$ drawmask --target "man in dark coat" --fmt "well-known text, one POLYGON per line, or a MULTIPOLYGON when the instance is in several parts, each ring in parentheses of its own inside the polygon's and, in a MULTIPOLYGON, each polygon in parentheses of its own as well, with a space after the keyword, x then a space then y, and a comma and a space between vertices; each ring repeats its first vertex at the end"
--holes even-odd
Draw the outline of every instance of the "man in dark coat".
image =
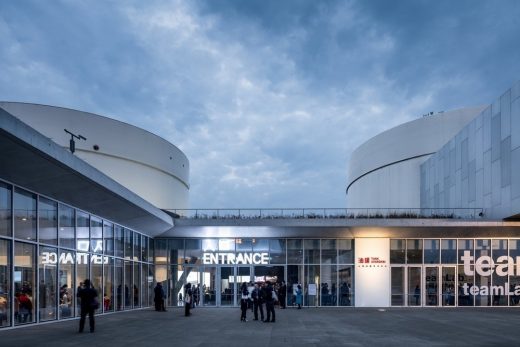
POLYGON ((260 289, 258 284, 255 284, 255 287, 252 293, 253 304, 254 310, 254 320, 258 320, 258 310, 260 310, 261 319, 262 321, 264 320, 263 299, 264 292, 260 289))
POLYGON ((82 287, 78 290, 77 295, 81 302, 81 311, 79 331, 82 334, 84 327, 87 313, 89 316, 89 320, 90 332, 94 332, 95 325, 94 316, 94 312, 99 306, 97 299, 98 294, 96 290, 92 287, 89 279, 86 279, 84 282, 82 287))
POLYGON ((275 294, 273 294, 274 290, 272 285, 269 281, 265 294, 266 293, 265 297, 266 307, 267 314, 266 312, 266 320, 263 322, 267 323, 270 322, 274 323, 275 321, 275 313, 274 306, 275 298, 275 294))
POLYGON ((286 303, 287 287, 284 280, 282 283, 279 289, 279 293, 278 295, 280 307, 281 309, 285 309, 286 307, 286 303))
POLYGON ((164 302, 165 296, 164 290, 161 283, 159 282, 158 282, 154 289, 154 296, 155 310, 158 311, 166 311, 164 302))

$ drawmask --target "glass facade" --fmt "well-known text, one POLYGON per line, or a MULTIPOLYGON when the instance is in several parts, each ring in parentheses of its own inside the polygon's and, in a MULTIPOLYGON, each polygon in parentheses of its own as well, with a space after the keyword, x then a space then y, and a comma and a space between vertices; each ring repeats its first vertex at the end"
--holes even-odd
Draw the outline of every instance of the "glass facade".
POLYGON ((238 290, 242 282, 272 282, 278 288, 284 280, 287 285, 286 301, 288 306, 295 306, 296 299, 295 294, 297 285, 301 284, 303 291, 303 306, 352 306, 354 302, 354 239, 291 239, 245 238, 197 239, 193 238, 181 239, 155 239, 155 280, 162 283, 168 294, 167 302, 168 306, 183 306, 184 288, 185 283, 191 283, 197 293, 197 304, 204 306, 235 306, 239 305, 238 290))
POLYGON ((391 279, 391 305, 396 306, 520 306, 520 278, 518 274, 520 270, 519 255, 520 240, 516 239, 500 238, 493 239, 483 238, 462 238, 458 239, 390 239, 391 279))
POLYGON ((0 180, 0 328, 71 318, 79 315, 79 304, 75 294, 82 281, 89 277, 99 296, 100 306, 98 313, 146 307, 152 305, 153 258, 153 244, 147 236, 115 224, 102 218, 0 180))

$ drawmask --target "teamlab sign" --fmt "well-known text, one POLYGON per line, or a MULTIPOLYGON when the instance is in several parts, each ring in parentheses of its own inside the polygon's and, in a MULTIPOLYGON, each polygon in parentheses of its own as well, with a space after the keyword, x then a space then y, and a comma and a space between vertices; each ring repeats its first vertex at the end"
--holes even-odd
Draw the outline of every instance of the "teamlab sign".
MULTIPOLYGON (((497 258, 496 263, 491 256, 482 256, 474 260, 474 265, 472 265, 474 258, 469 251, 464 251, 464 255, 460 258, 463 263, 464 272, 466 276, 474 276, 475 273, 483 277, 489 277, 494 274, 500 277, 508 276, 520 276, 520 257, 516 257, 516 262, 511 256, 501 256, 497 258)), ((474 285, 470 286, 467 282, 462 286, 463 294, 466 295, 520 295, 520 285, 517 285, 511 290, 507 281, 502 285, 484 285, 480 286, 474 285)))

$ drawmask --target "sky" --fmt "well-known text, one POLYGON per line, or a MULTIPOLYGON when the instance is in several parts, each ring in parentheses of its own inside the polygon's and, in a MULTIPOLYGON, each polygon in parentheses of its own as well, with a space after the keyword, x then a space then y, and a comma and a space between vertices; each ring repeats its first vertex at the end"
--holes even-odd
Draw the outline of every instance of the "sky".
POLYGON ((172 142, 186 154, 190 162, 190 207, 195 208, 294 208, 345 207, 348 161, 353 150, 376 134, 427 113, 491 103, 520 78, 520 0, 394 0, 298 0, 116 1, 102 0, 0 0, 0 100, 29 102, 66 107, 108 116, 144 128, 172 142))

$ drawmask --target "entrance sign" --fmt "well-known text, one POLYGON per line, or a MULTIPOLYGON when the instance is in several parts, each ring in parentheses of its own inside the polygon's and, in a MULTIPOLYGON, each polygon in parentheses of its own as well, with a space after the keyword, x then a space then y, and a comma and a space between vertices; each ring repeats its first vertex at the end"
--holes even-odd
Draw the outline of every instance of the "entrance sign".
MULTIPOLYGON (((472 263, 474 258, 469 251, 464 251, 464 255, 460 257, 463 263, 464 272, 466 276, 474 276, 476 273, 483 277, 489 277, 494 274, 500 277, 508 276, 520 276, 520 257, 516 257, 516 260, 509 256, 502 256, 498 257, 496 263, 491 256, 482 256, 476 259, 473 266, 472 263)), ((474 285, 470 286, 467 282, 462 287, 464 295, 520 295, 520 285, 512 286, 511 287, 507 281, 502 285, 486 285, 478 286, 474 285)))
POLYGON ((56 252, 41 252, 41 264, 44 265, 68 264, 75 264, 73 263, 82 264, 88 264, 89 262, 95 264, 109 264, 109 257, 100 255, 93 255, 86 253, 76 253, 76 256, 73 252, 68 252, 62 253, 58 256, 56 252))
POLYGON ((203 253, 203 264, 227 264, 225 265, 233 264, 260 264, 264 265, 269 264, 269 253, 233 253, 215 252, 209 253, 203 253))

